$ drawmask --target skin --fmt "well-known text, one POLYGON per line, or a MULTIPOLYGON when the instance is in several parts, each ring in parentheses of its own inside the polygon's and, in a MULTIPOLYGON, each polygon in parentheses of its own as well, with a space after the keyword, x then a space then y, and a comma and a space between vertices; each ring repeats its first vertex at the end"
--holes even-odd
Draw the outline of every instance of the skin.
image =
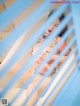
MULTIPOLYGON (((48 84, 50 82, 50 78, 48 76, 44 81, 43 83, 39 88, 30 99, 27 103, 28 106, 33 106, 33 104, 40 94, 45 88, 48 84)), ((33 67, 33 69, 30 69, 34 71, 36 68, 37 67, 41 64, 44 59, 48 54, 50 51, 51 53, 52 47, 52 45, 50 45, 47 50, 46 48, 45 48, 40 55, 36 61, 36 63, 33 67)), ((27 90, 28 94, 26 95, 29 95, 34 88, 42 77, 39 73, 29 86, 27 90)), ((54 61, 55 60, 58 58, 58 54, 54 54, 49 62, 47 63, 46 64, 40 72, 42 74, 43 74, 49 69, 51 65, 54 61)), ((48 28, 48 31, 47 29, 44 35, 47 36, 53 31, 60 22, 59 19, 55 22, 55 23, 48 28)), ((66 47, 66 43, 65 42, 60 46, 59 50, 60 52, 66 47)), ((43 42, 44 40, 45 39, 41 37, 38 42, 43 42)), ((67 51, 64 56, 65 57, 69 55, 70 51, 67 51)), ((62 38, 59 38, 59 42, 60 40, 62 38)))
POLYGON ((57 21, 53 22, 55 23, 51 25, 48 29, 48 30, 45 31, 45 36, 47 36, 59 25, 60 21, 58 18, 57 21))

